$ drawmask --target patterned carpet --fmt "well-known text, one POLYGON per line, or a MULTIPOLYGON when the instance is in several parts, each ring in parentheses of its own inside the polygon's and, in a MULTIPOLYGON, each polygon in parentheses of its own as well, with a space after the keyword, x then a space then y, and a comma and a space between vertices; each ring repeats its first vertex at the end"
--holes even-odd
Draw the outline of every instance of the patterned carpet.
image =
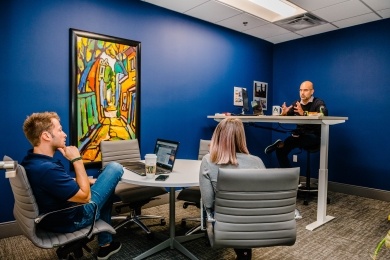
MULTIPOLYGON (((390 202, 386 202, 339 193, 329 192, 331 202, 328 206, 328 215, 337 217, 327 224, 313 231, 306 230, 305 226, 316 220, 316 201, 311 201, 308 206, 303 205, 302 199, 298 199, 297 206, 304 218, 297 221, 297 240, 294 246, 288 247, 254 248, 252 259, 280 260, 291 259, 314 260, 321 259, 337 260, 341 259, 356 260, 369 259, 377 244, 386 234, 390 229, 390 222, 386 220, 390 212, 390 202)), ((168 226, 160 226, 158 220, 147 220, 146 223, 156 235, 154 239, 148 239, 141 229, 133 225, 120 229, 115 238, 123 243, 121 251, 110 259, 131 259, 160 242, 164 234, 168 236, 168 226)), ((29 259, 33 260, 56 259, 55 250, 46 250, 37 248, 22 235, 0 240, 0 259, 29 259)), ((206 237, 184 243, 185 247, 200 259, 236 259, 233 249, 213 249, 208 246, 207 239, 206 237)), ((194 216, 200 213, 195 207, 182 208, 182 202, 176 202, 176 230, 178 235, 183 234, 195 224, 188 222, 185 228, 180 226, 181 217, 194 216)), ((188 259, 177 251, 167 249, 146 259, 188 259)), ((143 214, 157 214, 165 216, 168 224, 168 204, 143 210, 143 214)), ((390 249, 382 248, 378 259, 390 259, 390 249)), ((94 249, 98 248, 95 240, 89 244, 94 249)), ((92 259, 89 255, 83 259, 92 259)))

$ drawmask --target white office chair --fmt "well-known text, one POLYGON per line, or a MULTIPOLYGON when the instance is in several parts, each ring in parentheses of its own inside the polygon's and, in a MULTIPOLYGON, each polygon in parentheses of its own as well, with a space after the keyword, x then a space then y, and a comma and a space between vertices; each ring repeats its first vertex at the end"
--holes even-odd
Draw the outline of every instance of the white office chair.
MULTIPOLYGON (((59 259, 68 259, 72 256, 78 258, 82 257, 83 253, 82 248, 91 253, 93 252, 87 245, 94 235, 104 231, 114 234, 117 232, 110 225, 102 220, 94 220, 92 225, 73 232, 65 233, 59 233, 47 231, 40 228, 38 224, 46 216, 55 212, 39 215, 39 210, 25 171, 24 167, 16 163, 15 171, 8 175, 15 201, 13 213, 17 223, 24 236, 28 238, 35 246, 45 249, 57 248, 56 253, 59 259)), ((10 157, 4 156, 4 162, 10 162, 13 160, 10 157)))
POLYGON ((299 177, 299 168, 255 169, 234 169, 220 168, 217 183, 217 190, 215 196, 215 203, 214 212, 210 212, 207 208, 207 232, 211 246, 215 248, 225 247, 238 249, 277 246, 289 246, 294 244, 296 240, 296 226, 295 215, 297 188, 297 184, 299 177))

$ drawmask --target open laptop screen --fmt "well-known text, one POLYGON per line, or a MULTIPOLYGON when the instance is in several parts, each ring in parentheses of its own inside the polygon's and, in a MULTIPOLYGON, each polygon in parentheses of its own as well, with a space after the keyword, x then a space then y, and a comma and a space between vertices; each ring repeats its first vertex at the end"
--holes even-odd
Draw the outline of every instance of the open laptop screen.
POLYGON ((155 147, 154 152, 157 156, 157 166, 162 167, 166 169, 171 169, 172 171, 174 164, 179 144, 179 142, 175 141, 165 140, 161 139, 157 139, 155 147))

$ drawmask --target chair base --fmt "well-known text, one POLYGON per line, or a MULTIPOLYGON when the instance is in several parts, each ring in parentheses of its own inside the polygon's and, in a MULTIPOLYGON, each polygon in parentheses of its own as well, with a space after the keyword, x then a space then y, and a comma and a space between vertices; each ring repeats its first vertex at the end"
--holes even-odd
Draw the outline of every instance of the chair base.
POLYGON ((92 250, 86 244, 93 240, 93 237, 89 238, 83 238, 85 239, 75 241, 59 247, 56 251, 56 253, 58 257, 58 259, 81 259, 83 256, 83 249, 85 249, 88 253, 92 254, 95 259, 96 257, 92 252, 92 250))
POLYGON ((310 183, 310 185, 306 185, 306 182, 301 182, 299 187, 298 190, 298 196, 303 193, 304 197, 304 205, 308 205, 311 198, 312 199, 313 197, 317 197, 318 193, 318 188, 317 184, 310 183))
POLYGON ((129 216, 114 216, 110 219, 113 220, 122 220, 121 222, 114 226, 115 231, 116 230, 128 224, 129 223, 134 223, 138 225, 141 228, 150 236, 151 232, 149 228, 140 220, 145 219, 160 219, 160 225, 162 226, 166 225, 166 221, 165 221, 164 217, 156 215, 131 215, 129 216))
MULTIPOLYGON (((184 227, 186 226, 186 222, 189 221, 201 222, 201 218, 183 218, 181 221, 181 226, 184 227)), ((200 230, 205 231, 203 230, 202 229, 200 224, 198 225, 194 227, 193 227, 184 234, 186 235, 190 235, 200 230)))
POLYGON ((196 226, 192 228, 184 234, 187 235, 185 236, 191 235, 196 232, 200 230, 201 230, 201 225, 197 225, 199 226, 196 226))
MULTIPOLYGON (((302 195, 304 196, 304 200, 303 204, 306 205, 308 205, 310 200, 314 198, 317 198, 318 194, 318 186, 317 184, 313 184, 311 183, 309 187, 306 187, 306 183, 304 182, 302 182, 298 188, 298 198, 301 194, 302 195)), ((327 198, 327 204, 331 203, 330 202, 330 198, 328 196, 327 198)))
POLYGON ((181 222, 181 226, 184 227, 186 226, 186 222, 189 221, 201 222, 201 220, 198 216, 198 218, 182 218, 181 222))
POLYGON ((306 177, 306 182, 301 182, 300 185, 301 187, 298 188, 298 195, 300 191, 305 193, 304 205, 308 205, 309 201, 312 196, 317 196, 318 194, 318 184, 312 184, 311 181, 311 169, 310 171, 311 163, 311 154, 318 152, 320 148, 318 145, 314 145, 316 146, 306 147, 301 147, 301 149, 305 150, 307 155, 306 162, 306 174, 305 179, 306 177))

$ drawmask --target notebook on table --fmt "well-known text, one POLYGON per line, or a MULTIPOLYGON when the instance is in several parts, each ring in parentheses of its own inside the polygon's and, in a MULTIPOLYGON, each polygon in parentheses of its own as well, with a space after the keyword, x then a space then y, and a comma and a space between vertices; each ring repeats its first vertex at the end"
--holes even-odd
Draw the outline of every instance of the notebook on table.
MULTIPOLYGON (((154 152, 157 156, 156 175, 163 174, 168 174, 172 172, 179 144, 180 143, 176 141, 166 140, 158 138, 155 143, 154 152)), ((138 174, 142 176, 146 176, 145 169, 145 163, 141 162, 127 162, 122 164, 126 169, 138 174)))

